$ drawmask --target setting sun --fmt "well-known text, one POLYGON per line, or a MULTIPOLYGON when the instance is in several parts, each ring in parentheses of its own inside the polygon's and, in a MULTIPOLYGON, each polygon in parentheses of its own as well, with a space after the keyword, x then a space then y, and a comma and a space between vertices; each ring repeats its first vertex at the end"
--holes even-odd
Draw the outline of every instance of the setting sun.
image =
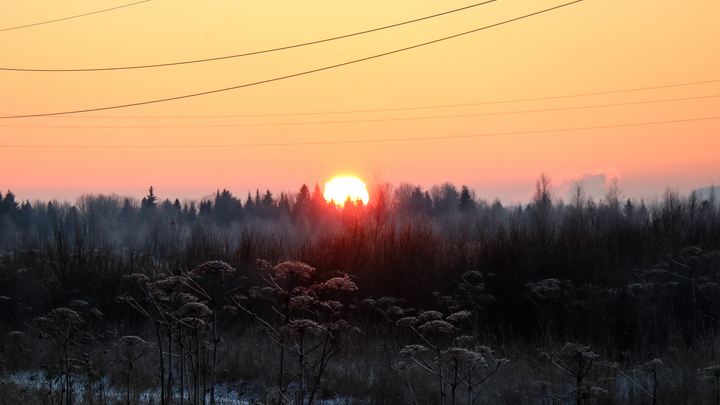
POLYGON ((365 184, 355 177, 336 177, 326 184, 324 194, 325 199, 329 201, 334 200, 336 204, 341 205, 348 197, 355 202, 359 197, 366 205, 370 197, 369 196, 365 184))

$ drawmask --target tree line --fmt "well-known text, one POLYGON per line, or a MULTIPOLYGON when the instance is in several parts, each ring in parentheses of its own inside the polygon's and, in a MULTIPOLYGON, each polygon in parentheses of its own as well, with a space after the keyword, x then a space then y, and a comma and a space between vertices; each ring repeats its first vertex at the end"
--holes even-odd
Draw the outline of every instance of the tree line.
MULTIPOLYGON (((655 201, 625 199, 614 181, 600 200, 591 199, 578 181, 566 201, 556 197, 548 177, 542 174, 530 203, 509 205, 479 198, 473 190, 446 183, 426 189, 409 184, 375 184, 368 204, 349 200, 339 206, 324 200, 320 187, 302 186, 297 193, 256 192, 239 199, 226 189, 198 202, 160 199, 152 187, 141 201, 113 195, 84 195, 74 202, 18 203, 9 190, 0 201, 0 318, 9 342, 11 331, 31 327, 52 338, 59 321, 103 340, 108 330, 154 342, 164 399, 181 384, 187 395, 201 395, 200 383, 214 387, 229 337, 259 326, 277 349, 272 354, 276 373, 266 378, 288 396, 291 382, 300 384, 286 402, 304 403, 319 395, 330 369, 329 360, 350 347, 355 330, 411 358, 415 367, 438 381, 437 403, 449 402, 465 388, 469 404, 477 400, 479 383, 506 363, 507 353, 495 356, 488 347, 501 347, 510 343, 558 349, 547 358, 560 369, 580 358, 604 357, 614 361, 629 356, 639 363, 662 357, 669 347, 692 347, 716 336, 720 320, 720 210, 713 194, 701 201, 695 193, 684 197, 670 190, 655 201), (488 346, 463 346, 460 339, 468 336, 488 346), (90 328, 90 307, 103 316, 90 328), (592 353, 588 347, 603 348, 601 354, 592 353)), ((122 342, 124 365, 129 368, 146 347, 130 338, 122 342)), ((73 345, 90 345, 78 337, 73 345)), ((395 368, 408 377, 410 369, 395 368)))

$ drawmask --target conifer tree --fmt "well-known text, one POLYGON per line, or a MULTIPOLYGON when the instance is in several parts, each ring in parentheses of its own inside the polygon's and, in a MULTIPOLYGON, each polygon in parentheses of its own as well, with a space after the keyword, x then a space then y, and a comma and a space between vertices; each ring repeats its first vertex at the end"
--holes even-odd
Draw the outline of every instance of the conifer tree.
POLYGON ((458 201, 459 207, 461 211, 466 211, 471 209, 475 207, 475 202, 467 186, 463 185, 458 201))
POLYGON ((149 189, 149 194, 145 197, 142 200, 141 204, 141 208, 144 212, 145 211, 151 210, 157 207, 157 197, 155 196, 153 187, 151 186, 149 189))

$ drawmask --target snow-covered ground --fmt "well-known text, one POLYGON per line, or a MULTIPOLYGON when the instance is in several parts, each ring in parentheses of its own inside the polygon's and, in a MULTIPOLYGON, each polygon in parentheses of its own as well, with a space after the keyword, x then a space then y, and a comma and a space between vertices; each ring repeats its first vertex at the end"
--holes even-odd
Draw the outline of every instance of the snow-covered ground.
MULTIPOLYGON (((254 383, 246 382, 226 385, 216 385, 215 392, 215 402, 219 405, 258 405, 263 403, 265 389, 254 383)), ((91 395, 95 398, 101 398, 110 403, 121 403, 125 401, 125 390, 121 387, 111 386, 106 379, 96 382, 92 386, 88 385, 86 380, 81 377, 73 377, 75 403, 82 404, 84 399, 91 395)), ((36 372, 23 372, 10 375, 0 380, 23 388, 28 391, 41 392, 48 392, 52 383, 53 390, 58 396, 60 391, 60 382, 58 376, 52 381, 48 380, 44 371, 36 372)), ((139 392, 135 391, 131 392, 132 402, 144 405, 157 404, 160 396, 160 388, 139 392)), ((335 396, 331 398, 315 398, 314 403, 320 405, 337 405, 362 404, 367 401, 335 396)), ((206 395, 206 403, 209 403, 210 398, 209 391, 206 395)), ((287 397, 293 397, 291 392, 287 397)))

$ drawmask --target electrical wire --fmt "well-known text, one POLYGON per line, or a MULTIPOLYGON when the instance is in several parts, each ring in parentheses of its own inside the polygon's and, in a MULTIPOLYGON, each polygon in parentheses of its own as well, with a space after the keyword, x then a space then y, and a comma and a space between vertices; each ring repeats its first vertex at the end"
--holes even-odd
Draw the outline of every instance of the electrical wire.
POLYGON ((232 55, 184 61, 119 67, 89 68, 53 69, 17 68, 0 67, 0 70, 5 71, 40 72, 83 72, 102 71, 125 70, 164 67, 199 63, 230 59, 262 54, 302 47, 312 45, 343 39, 401 26, 450 14, 466 10, 497 1, 498 0, 489 0, 483 2, 436 14, 402 22, 381 27, 329 38, 291 45, 275 48, 232 55))
MULTIPOLYGON (((81 17, 92 15, 127 7, 144 3, 151 1, 152 0, 143 0, 137 2, 123 5, 101 10, 86 13, 52 20, 40 22, 19 26, 0 29, 0 32, 21 29, 41 25, 58 22, 81 17)), ((15 70, 13 69, 2 69, 5 70, 15 70)))
POLYGON ((657 103, 716 98, 720 97, 720 95, 710 95, 668 99, 652 100, 606 104, 549 108, 529 110, 522 110, 449 115, 437 116, 401 117, 354 120, 325 121, 264 123, 240 124, 209 124, 187 125, 0 125, 0 128, 53 128, 76 129, 132 129, 177 128, 209 128, 242 127, 286 126, 364 123, 425 120, 440 119, 463 118, 483 116, 505 115, 531 113, 564 111, 571 110, 652 104, 657 103))
POLYGON ((551 133, 556 133, 630 127, 706 121, 720 119, 720 116, 706 117, 648 122, 581 127, 507 132, 463 135, 443 135, 424 137, 396 138, 389 138, 350 140, 295 142, 238 144, 221 144, 209 145, 205 144, 195 145, 33 145, 25 144, 21 145, 3 144, 0 147, 7 148, 42 148, 65 149, 174 149, 197 148, 259 147, 300 146, 308 146, 352 144, 428 141, 433 140, 463 139, 487 137, 512 136, 551 133))
POLYGON ((557 6, 510 19, 453 35, 394 50, 362 58, 292 74, 240 85, 190 94, 146 101, 111 106, 46 113, 5 116, 0 116, 0 119, 41 117, 110 110, 145 105, 154 104, 190 98, 234 90, 278 81, 310 74, 345 66, 382 57, 460 37, 466 35, 520 20, 555 10, 584 1, 585 0, 575 0, 557 6))
MULTIPOLYGON (((302 116, 329 115, 387 112, 450 108, 528 102, 581 97, 613 94, 642 91, 716 83, 720 83, 720 79, 710 80, 643 87, 637 88, 593 92, 519 99, 443 105, 375 109, 357 110, 289 113, 259 114, 224 115, 189 116, 187 115, 165 116, 83 116, 73 115, 59 116, 56 118, 108 119, 195 119, 240 118, 277 117, 302 116)), ((690 97, 688 98, 674 99, 669 101, 694 99, 697 97, 690 97)), ((714 95, 709 96, 701 96, 696 98, 717 97, 714 95)))

